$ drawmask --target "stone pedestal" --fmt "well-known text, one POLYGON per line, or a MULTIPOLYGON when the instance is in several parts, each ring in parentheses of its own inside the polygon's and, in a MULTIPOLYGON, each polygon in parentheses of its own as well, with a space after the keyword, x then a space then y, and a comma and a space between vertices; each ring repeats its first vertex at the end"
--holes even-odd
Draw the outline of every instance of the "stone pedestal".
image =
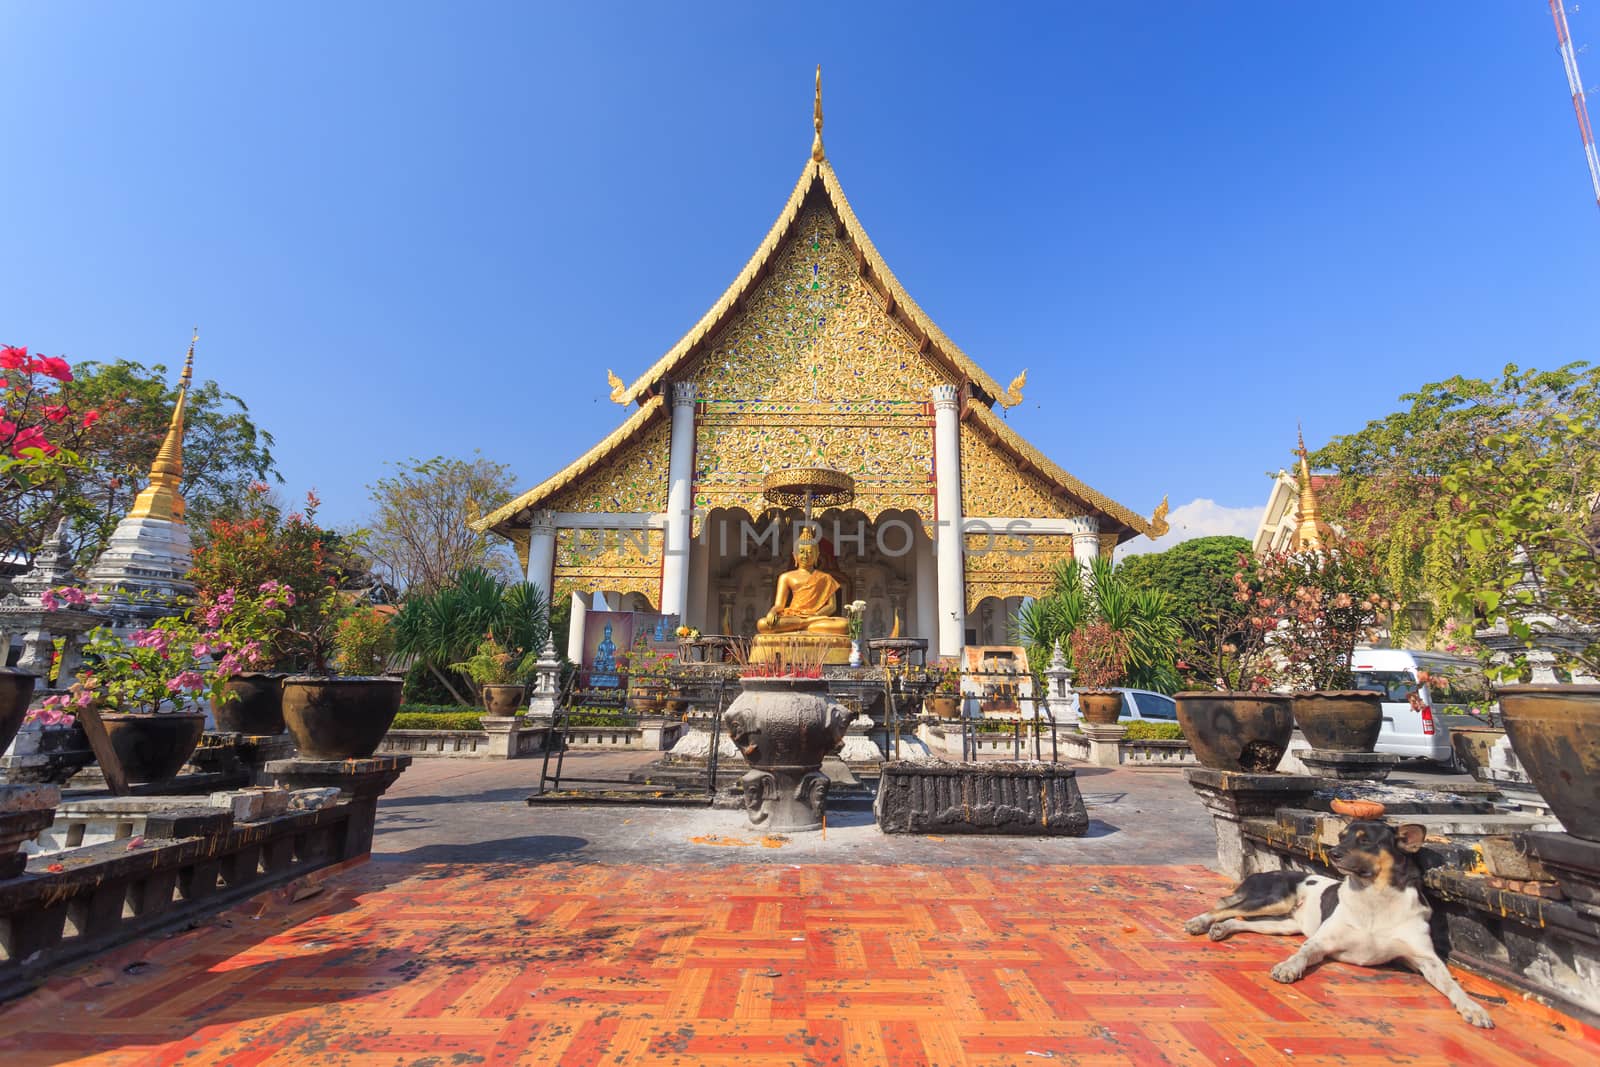
POLYGON ((856 716, 849 725, 839 757, 848 766, 855 768, 877 768, 885 758, 885 752, 869 734, 876 727, 870 716, 863 713, 856 716))
POLYGON ((1534 832, 1517 835, 1517 839, 1550 875, 1554 877, 1574 909, 1596 920, 1600 920, 1600 843, 1576 837, 1568 833, 1534 832))
POLYGON ((1218 870, 1236 880, 1257 871, 1257 866, 1245 844, 1241 824, 1244 819, 1272 816, 1279 807, 1303 807, 1312 794, 1324 784, 1322 779, 1312 776, 1237 773, 1202 767, 1186 769, 1185 776, 1212 817, 1217 840, 1218 870))
POLYGON ((517 758, 517 719, 513 717, 484 716, 481 720, 481 727, 488 736, 486 758, 505 759, 517 758))
POLYGON ((1088 762, 1096 766, 1105 767, 1118 767, 1121 762, 1120 744, 1126 738, 1127 728, 1122 724, 1097 724, 1080 721, 1079 728, 1088 742, 1088 762))
POLYGON ((1400 760, 1399 756, 1387 753, 1338 751, 1307 748, 1296 753, 1310 775, 1341 781, 1367 781, 1380 782, 1386 779, 1400 760))
POLYGON ((980 763, 955 763, 933 760, 897 760, 885 764, 874 808, 875 819, 883 833, 986 834, 1044 836, 1084 836, 1089 820, 1074 770, 1062 764, 1027 761, 987 761, 980 763))
POLYGON ((336 788, 350 800, 354 817, 348 823, 350 837, 344 843, 346 856, 363 855, 370 852, 376 805, 379 798, 412 762, 410 756, 398 755, 346 761, 325 761, 298 759, 276 760, 265 765, 265 772, 274 782, 291 790, 336 788))
POLYGON ((0 880, 12 878, 22 873, 26 863, 26 856, 18 851, 23 843, 34 838, 51 824, 60 796, 59 789, 52 785, 27 784, 0 786, 0 880))

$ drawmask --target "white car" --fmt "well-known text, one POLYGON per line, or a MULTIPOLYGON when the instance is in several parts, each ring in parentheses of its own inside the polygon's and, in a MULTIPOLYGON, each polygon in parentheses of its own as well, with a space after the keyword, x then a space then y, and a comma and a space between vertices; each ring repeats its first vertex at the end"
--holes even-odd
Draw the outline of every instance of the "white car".
POLYGON ((1122 697, 1122 708, 1118 721, 1155 721, 1177 723, 1174 698, 1154 691, 1122 688, 1118 690, 1122 697))
POLYGON ((1488 691, 1477 661, 1443 654, 1397 649, 1356 649, 1353 656, 1354 689, 1383 693, 1383 720, 1375 751, 1409 757, 1424 758, 1447 764, 1454 762, 1448 727, 1438 719, 1451 710, 1481 700, 1488 691), (1447 675, 1449 680, 1417 686, 1418 671, 1426 671, 1431 675, 1447 675), (1420 690, 1421 708, 1413 708, 1409 697, 1420 690))

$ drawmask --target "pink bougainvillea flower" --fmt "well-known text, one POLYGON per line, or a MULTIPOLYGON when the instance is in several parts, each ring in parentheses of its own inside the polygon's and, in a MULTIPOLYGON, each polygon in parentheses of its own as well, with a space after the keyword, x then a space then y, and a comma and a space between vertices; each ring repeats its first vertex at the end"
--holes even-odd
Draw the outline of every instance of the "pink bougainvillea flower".
POLYGON ((9 420, 4 419, 0 419, 0 438, 7 438, 16 433, 17 427, 15 423, 9 420))
POLYGON ((97 410, 91 409, 84 414, 81 423, 82 428, 87 429, 91 427, 101 417, 101 413, 97 410))
POLYGON ((12 443, 13 455, 20 456, 24 450, 32 448, 37 449, 45 455, 52 455, 59 450, 55 445, 48 441, 37 427, 25 427, 17 433, 12 443))
POLYGON ((61 382, 70 382, 74 380, 69 363, 62 357, 43 357, 33 362, 38 371, 61 382))
POLYGON ((0 367, 8 370, 23 369, 27 366, 28 360, 26 347, 19 347, 7 346, 0 349, 0 367))
POLYGON ((42 409, 42 413, 46 419, 54 423, 58 423, 64 420, 69 413, 69 408, 64 404, 47 406, 42 409))

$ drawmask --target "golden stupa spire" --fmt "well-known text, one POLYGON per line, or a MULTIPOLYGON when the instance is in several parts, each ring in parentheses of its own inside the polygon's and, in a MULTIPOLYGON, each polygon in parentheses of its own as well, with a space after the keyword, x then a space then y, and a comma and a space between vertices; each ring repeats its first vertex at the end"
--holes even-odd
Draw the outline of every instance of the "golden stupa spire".
POLYGON ((811 151, 811 158, 817 162, 822 162, 825 157, 822 139, 823 118, 822 101, 821 70, 820 63, 816 70, 815 96, 814 103, 814 139, 811 151))
POLYGON ((1302 429, 1299 433, 1298 446, 1296 452, 1300 459, 1298 478, 1298 504, 1297 523, 1292 543, 1293 550, 1320 550, 1326 547, 1333 534, 1331 526, 1321 519, 1319 508, 1314 491, 1302 429))
POLYGON ((152 466, 148 483, 138 496, 129 514, 132 518, 151 518, 182 523, 184 519, 185 504, 180 494, 182 475, 182 444, 187 393, 191 381, 195 345, 198 339, 198 327, 193 334, 180 380, 179 394, 165 436, 152 466))

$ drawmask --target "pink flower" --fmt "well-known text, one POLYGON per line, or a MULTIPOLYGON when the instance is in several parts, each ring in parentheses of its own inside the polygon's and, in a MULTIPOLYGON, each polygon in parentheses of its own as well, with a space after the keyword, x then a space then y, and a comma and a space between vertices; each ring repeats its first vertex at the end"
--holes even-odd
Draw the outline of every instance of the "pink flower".
POLYGON ((81 428, 87 429, 93 426, 96 421, 101 417, 101 413, 97 410, 90 410, 84 414, 81 423, 81 428))
POLYGON ((45 590, 41 596, 41 603, 46 610, 52 611, 57 610, 59 606, 59 602, 52 590, 45 590))
POLYGON ((45 406, 42 411, 45 418, 54 423, 58 423, 64 420, 69 413, 69 409, 66 404, 45 406))
POLYGON ((205 684, 203 676, 198 671, 188 670, 182 672, 167 682, 166 687, 169 692, 176 693, 182 691, 195 692, 201 690, 205 684))
POLYGON ((0 367, 9 370, 24 369, 28 363, 27 348, 7 346, 0 349, 0 367))
POLYGON ((74 380, 69 363, 62 357, 44 357, 34 361, 33 365, 36 369, 47 376, 62 382, 70 382, 74 380))

